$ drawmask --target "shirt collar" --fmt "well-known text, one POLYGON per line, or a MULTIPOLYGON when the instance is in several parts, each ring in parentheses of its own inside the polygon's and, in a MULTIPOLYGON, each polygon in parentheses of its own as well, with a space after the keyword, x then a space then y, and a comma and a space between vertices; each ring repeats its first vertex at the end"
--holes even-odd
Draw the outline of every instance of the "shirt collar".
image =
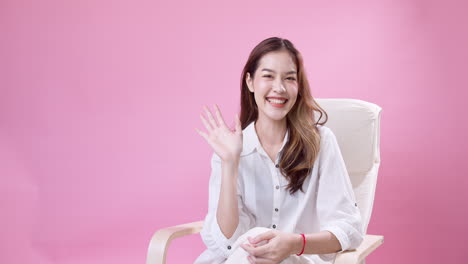
MULTIPOLYGON (((254 151, 255 150, 262 152, 264 152, 255 129, 255 121, 252 121, 243 131, 243 149, 241 153, 241 156, 247 155, 254 151)), ((283 140, 282 145, 279 152, 283 151, 282 150, 289 138, 289 129, 287 129, 286 133, 283 140)))

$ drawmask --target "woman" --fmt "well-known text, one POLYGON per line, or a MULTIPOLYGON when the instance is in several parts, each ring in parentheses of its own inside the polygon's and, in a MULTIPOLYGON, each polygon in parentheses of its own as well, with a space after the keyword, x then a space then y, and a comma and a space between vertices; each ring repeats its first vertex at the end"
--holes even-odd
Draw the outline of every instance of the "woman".
POLYGON ((228 128, 217 105, 214 114, 205 106, 206 117, 200 115, 207 132, 197 130, 215 151, 211 160, 212 170, 209 185, 209 208, 200 234, 207 248, 196 260, 195 264, 216 263, 333 263, 336 253, 357 248, 363 239, 361 217, 343 159, 333 132, 324 126, 328 116, 312 98, 304 69, 302 56, 289 40, 273 37, 264 40, 253 49, 243 70, 241 81, 241 114, 237 115, 234 131, 228 128), (314 112, 320 113, 320 117, 315 121, 314 112), (325 121, 319 122, 324 115, 325 121))

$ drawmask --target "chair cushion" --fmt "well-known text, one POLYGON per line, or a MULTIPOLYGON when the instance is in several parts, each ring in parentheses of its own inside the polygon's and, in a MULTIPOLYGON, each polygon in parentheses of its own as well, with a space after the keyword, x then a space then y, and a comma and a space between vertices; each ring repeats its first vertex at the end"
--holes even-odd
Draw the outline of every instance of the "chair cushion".
POLYGON ((333 131, 336 137, 348 170, 348 174, 364 174, 370 171, 375 163, 380 163, 379 146, 379 132, 376 133, 376 128, 381 108, 377 105, 359 100, 351 99, 316 99, 317 103, 328 113, 328 121, 325 125, 333 131))
MULTIPOLYGON (((381 108, 375 104, 355 99, 316 99, 317 103, 328 113, 328 120, 325 126, 330 128, 336 136, 353 188, 362 217, 362 224, 363 232, 366 234, 372 211, 376 184, 380 162, 380 118, 381 108)), ((319 115, 316 112, 316 119, 319 115)))

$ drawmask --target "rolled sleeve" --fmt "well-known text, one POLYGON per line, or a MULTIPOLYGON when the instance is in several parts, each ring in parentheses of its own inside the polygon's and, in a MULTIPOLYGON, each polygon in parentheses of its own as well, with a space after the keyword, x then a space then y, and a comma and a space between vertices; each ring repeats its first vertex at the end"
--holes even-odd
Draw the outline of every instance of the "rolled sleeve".
POLYGON ((202 240, 209 250, 220 256, 227 258, 231 255, 234 250, 232 247, 235 242, 240 236, 254 226, 254 218, 250 212, 244 207, 239 181, 237 185, 237 197, 239 213, 239 223, 232 237, 228 238, 222 233, 216 217, 221 185, 221 159, 214 153, 211 162, 211 174, 209 182, 209 206, 207 215, 206 215, 202 229, 200 233, 202 240))
POLYGON ((317 197, 317 207, 321 230, 327 230, 336 236, 341 246, 341 252, 348 250, 356 249, 362 242, 364 238, 361 215, 357 205, 351 182, 338 144, 335 136, 331 130, 328 129, 324 136, 321 152, 319 156, 320 161, 319 174, 319 185, 317 197))

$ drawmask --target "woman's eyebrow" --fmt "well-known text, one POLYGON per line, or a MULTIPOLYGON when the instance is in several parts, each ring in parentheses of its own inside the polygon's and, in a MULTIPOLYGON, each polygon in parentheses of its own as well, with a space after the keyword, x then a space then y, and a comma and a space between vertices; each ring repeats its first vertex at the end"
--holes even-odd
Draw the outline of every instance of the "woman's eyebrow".
MULTIPOLYGON (((276 72, 272 70, 267 68, 263 68, 262 71, 266 71, 275 73, 276 72)), ((293 71, 286 72, 285 74, 296 74, 297 72, 293 70, 293 71)))

